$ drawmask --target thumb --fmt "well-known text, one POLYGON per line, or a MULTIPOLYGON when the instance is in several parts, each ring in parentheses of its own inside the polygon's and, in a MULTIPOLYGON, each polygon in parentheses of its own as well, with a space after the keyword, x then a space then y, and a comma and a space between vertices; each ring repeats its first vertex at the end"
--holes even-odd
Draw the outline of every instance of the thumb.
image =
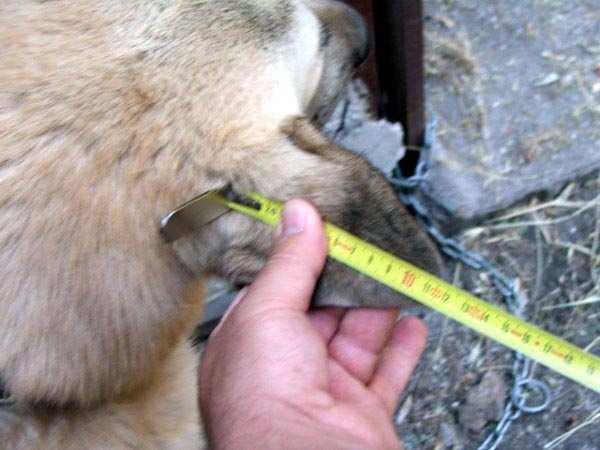
POLYGON ((327 242, 322 221, 316 209, 306 201, 300 200, 292 200, 285 205, 281 224, 278 230, 278 239, 274 249, 266 264, 248 290, 242 302, 244 309, 248 308, 255 312, 262 309, 287 308, 302 311, 307 311, 317 281, 324 266, 327 252, 327 242))

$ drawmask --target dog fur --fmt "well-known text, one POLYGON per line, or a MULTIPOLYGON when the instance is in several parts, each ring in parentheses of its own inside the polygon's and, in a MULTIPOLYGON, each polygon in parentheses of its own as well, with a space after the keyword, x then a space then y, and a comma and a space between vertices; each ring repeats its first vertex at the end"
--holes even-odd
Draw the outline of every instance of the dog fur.
MULTIPOLYGON (((302 196, 314 202, 325 218, 433 272, 440 270, 440 259, 429 240, 399 203, 384 178, 360 158, 329 143, 315 127, 326 119, 365 50, 365 32, 354 12, 328 0, 104 0, 60 1, 8 0, 0 3, 0 364, 0 375, 16 404, 0 410, 0 446, 11 449, 198 448, 201 444, 196 398, 195 371, 198 358, 187 342, 191 330, 200 317, 202 290, 198 285, 186 294, 192 281, 207 273, 216 273, 239 285, 250 282, 263 264, 271 246, 271 229, 232 213, 170 247, 158 235, 159 218, 201 192, 231 186, 241 192, 253 190, 281 200, 302 196)), ((327 266, 315 298, 316 305, 399 306, 406 299, 332 261, 327 266)))

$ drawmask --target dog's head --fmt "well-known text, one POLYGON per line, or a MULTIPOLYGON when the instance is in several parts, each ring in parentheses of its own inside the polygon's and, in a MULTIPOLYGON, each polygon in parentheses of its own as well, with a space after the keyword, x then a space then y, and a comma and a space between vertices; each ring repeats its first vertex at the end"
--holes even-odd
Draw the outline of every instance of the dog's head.
MULTIPOLYGON (((326 219, 434 273, 440 274, 441 261, 435 247, 400 203, 384 176, 362 159, 332 144, 319 131, 342 96, 356 69, 367 58, 369 38, 365 22, 355 10, 340 2, 327 0, 304 0, 289 2, 263 0, 252 2, 252 13, 240 18, 254 34, 253 56, 242 55, 242 67, 258 59, 262 65, 252 75, 259 97, 246 96, 239 105, 254 105, 251 114, 255 123, 249 132, 240 134, 247 140, 232 144, 226 151, 237 158, 235 168, 229 160, 222 171, 215 170, 218 188, 226 183, 241 191, 254 190, 281 200, 297 197, 307 198, 317 206, 326 219)), ((209 267, 237 284, 249 283, 265 260, 272 238, 263 226, 233 214, 220 220, 201 234, 176 245, 181 258, 198 272, 209 267)), ((403 304, 401 296, 341 265, 329 261, 314 301, 317 305, 374 306, 394 306, 403 304)))

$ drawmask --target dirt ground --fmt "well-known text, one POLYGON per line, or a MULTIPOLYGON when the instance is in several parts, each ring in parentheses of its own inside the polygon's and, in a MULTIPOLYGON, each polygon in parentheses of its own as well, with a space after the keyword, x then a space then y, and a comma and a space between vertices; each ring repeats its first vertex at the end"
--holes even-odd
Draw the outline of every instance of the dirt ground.
MULTIPOLYGON (((509 178, 514 169, 539 159, 551 160, 555 152, 571 151, 574 159, 600 151, 600 0, 512 0, 479 2, 475 0, 433 0, 426 2, 427 28, 427 61, 429 112, 438 118, 438 138, 449 151, 463 151, 478 164, 509 178)), ((461 231, 459 238, 467 247, 478 251, 501 267, 509 275, 519 277, 528 300, 527 311, 530 321, 596 354, 600 355, 600 173, 594 171, 590 175, 560 186, 548 186, 547 192, 527 199, 461 231)), ((431 331, 427 353, 400 409, 399 431, 407 449, 476 449, 495 426, 497 413, 492 412, 473 430, 468 430, 463 415, 467 396, 481 388, 481 379, 493 380, 485 395, 503 405, 508 397, 513 356, 508 350, 434 313, 426 313, 431 331)), ((535 449, 600 450, 600 396, 538 365, 534 375, 551 386, 553 401, 545 412, 521 417, 514 422, 498 449, 535 449)), ((501 302, 488 277, 449 261, 455 282, 487 300, 501 302)))

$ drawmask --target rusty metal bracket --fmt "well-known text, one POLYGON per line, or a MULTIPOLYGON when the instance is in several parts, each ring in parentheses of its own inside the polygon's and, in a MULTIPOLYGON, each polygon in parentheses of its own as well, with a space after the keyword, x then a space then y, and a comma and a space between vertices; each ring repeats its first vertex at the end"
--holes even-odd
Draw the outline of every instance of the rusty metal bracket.
POLYGON ((407 176, 414 174, 419 156, 418 150, 424 145, 426 124, 425 114, 424 72, 423 0, 347 0, 347 2, 359 10, 373 29, 375 53, 375 61, 372 55, 359 74, 364 78, 377 99, 379 115, 392 122, 401 122, 405 131, 404 143, 407 149, 406 157, 400 163, 403 174, 407 176), (377 81, 373 78, 377 72, 377 81))

